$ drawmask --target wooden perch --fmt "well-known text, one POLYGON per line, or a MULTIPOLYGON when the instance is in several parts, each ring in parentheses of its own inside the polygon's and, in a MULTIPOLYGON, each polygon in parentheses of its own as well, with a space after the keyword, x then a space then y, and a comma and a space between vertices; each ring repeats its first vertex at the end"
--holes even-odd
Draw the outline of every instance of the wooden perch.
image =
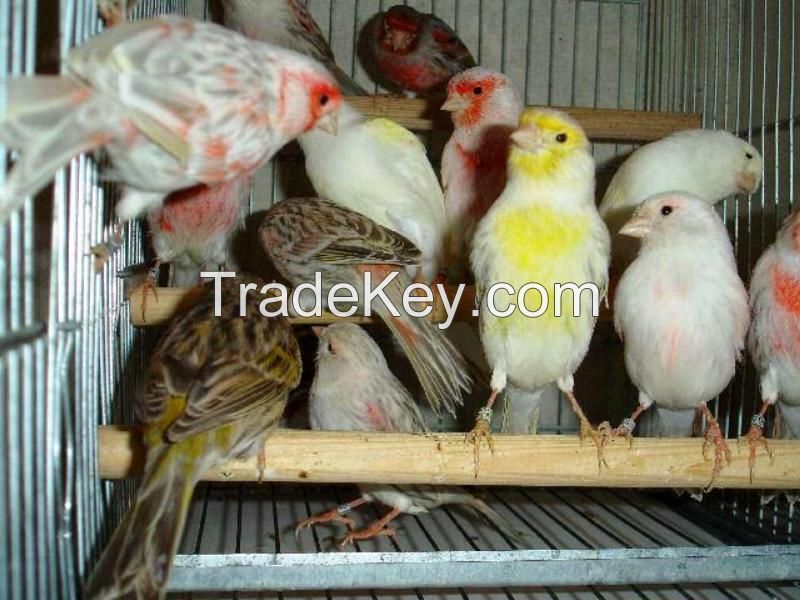
MULTIPOLYGON (((617 109, 602 109, 567 107, 552 107, 563 111, 577 119, 585 129, 588 136, 592 141, 617 142, 648 142, 657 140, 677 131, 702 127, 702 119, 700 113, 677 113, 640 111, 617 109)), ((452 129, 450 114, 429 106, 425 100, 403 98, 388 96, 361 96, 347 98, 348 102, 368 117, 382 117, 389 118, 412 130, 421 131, 435 129, 452 129)))
MULTIPOLYGON (((265 447, 266 461, 265 479, 269 481, 300 482, 443 484, 659 488, 694 488, 708 486, 712 469, 711 450, 707 461, 702 458, 703 439, 636 438, 631 448, 624 438, 615 439, 606 444, 605 455, 609 467, 598 470, 597 453, 590 441, 581 445, 576 436, 521 436, 497 435, 494 439, 494 454, 482 445, 479 478, 475 478, 472 444, 465 444, 463 434, 442 434, 420 435, 355 432, 322 432, 279 430, 270 435, 265 447)), ((759 448, 754 482, 750 484, 747 443, 729 440, 733 462, 723 469, 715 482, 715 487, 749 489, 800 489, 800 441, 770 440, 775 456, 773 463, 759 448)), ((138 432, 134 428, 100 427, 98 459, 100 476, 109 479, 131 478, 140 474, 144 453, 138 432)), ((204 479, 210 481, 258 481, 257 458, 231 461, 208 472, 204 479)))

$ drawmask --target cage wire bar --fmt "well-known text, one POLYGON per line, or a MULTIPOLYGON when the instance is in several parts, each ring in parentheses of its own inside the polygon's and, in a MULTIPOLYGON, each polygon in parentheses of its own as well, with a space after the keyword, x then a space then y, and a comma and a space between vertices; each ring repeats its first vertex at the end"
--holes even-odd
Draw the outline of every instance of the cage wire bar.
MULTIPOLYGON (((38 202, 26 198, 23 208, 0 228, 0 398, 7 400, 0 407, 0 595, 10 598, 75 598, 86 574, 129 505, 136 487, 130 482, 98 482, 96 424, 133 423, 133 405, 154 333, 131 327, 123 282, 116 273, 145 259, 142 225, 128 225, 125 245, 100 275, 94 275, 89 249, 110 233, 116 186, 99 178, 95 161, 84 156, 72 161, 38 202)), ((746 277, 793 203, 797 173, 798 98, 796 80, 798 57, 796 0, 415 0, 404 2, 422 11, 436 13, 453 27, 484 66, 505 71, 524 94, 526 103, 618 108, 702 112, 705 126, 733 131, 756 144, 765 159, 764 185, 757 196, 729 198, 720 208, 733 237, 742 274, 746 277)), ((62 0, 56 7, 33 0, 0 0, 0 57, 5 75, 57 71, 59 58, 101 28, 94 0, 62 0)), ((308 0, 309 9, 330 41, 339 64, 367 89, 378 92, 357 60, 357 34, 372 15, 396 3, 390 0, 308 0)), ((783 497, 764 507, 754 494, 716 493, 703 504, 758 528, 777 541, 796 542, 797 521, 783 497)), ((309 191, 296 156, 266 166, 257 175, 250 208, 261 211, 288 196, 309 191)), ((757 399, 755 374, 749 364, 720 399, 718 410, 728 436, 742 434, 757 399)), ((212 12, 206 0, 140 0, 134 19, 171 12, 207 19, 212 12)), ((594 151, 601 170, 633 146, 597 144, 594 151)), ((434 131, 426 136, 436 158, 445 138, 434 131)), ((553 429, 572 426, 560 412, 553 417, 553 429)), ((208 488, 199 490, 200 510, 207 510, 208 488)), ((792 560, 796 547, 783 546, 781 556, 792 560)), ((193 557, 182 556, 178 563, 181 570, 193 557)), ((5 168, 14 156, 1 152, 5 168)), ((322 550, 315 532, 316 551, 322 550)))

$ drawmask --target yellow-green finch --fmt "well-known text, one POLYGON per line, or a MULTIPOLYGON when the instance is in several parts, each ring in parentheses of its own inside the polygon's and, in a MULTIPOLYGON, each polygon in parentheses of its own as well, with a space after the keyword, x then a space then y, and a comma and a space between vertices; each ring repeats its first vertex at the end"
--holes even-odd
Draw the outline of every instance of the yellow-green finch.
POLYGON ((260 315, 258 294, 249 294, 246 307, 247 316, 240 316, 238 280, 225 278, 222 285, 221 316, 214 316, 214 294, 210 291, 200 303, 173 321, 156 349, 151 362, 147 387, 137 407, 138 418, 143 424, 143 439, 147 454, 143 476, 133 505, 116 531, 85 587, 84 598, 163 598, 194 487, 208 469, 234 457, 252 456, 261 449, 266 435, 277 423, 284 409, 288 394, 299 382, 302 370, 299 347, 286 318, 267 318, 260 315))

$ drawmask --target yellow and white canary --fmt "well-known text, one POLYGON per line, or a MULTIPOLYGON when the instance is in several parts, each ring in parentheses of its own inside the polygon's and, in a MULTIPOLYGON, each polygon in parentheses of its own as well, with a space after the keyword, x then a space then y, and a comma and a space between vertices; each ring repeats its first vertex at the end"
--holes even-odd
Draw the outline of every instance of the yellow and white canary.
MULTIPOLYGON (((490 400, 480 414, 472 437, 489 435, 488 418, 497 395, 510 385, 531 392, 553 383, 566 395, 580 420, 582 435, 597 436, 577 403, 573 393, 573 375, 587 353, 595 322, 591 293, 584 289, 579 296, 579 316, 573 316, 573 292, 565 291, 559 301, 555 293, 555 284, 594 284, 598 291, 597 304, 604 294, 607 283, 610 244, 608 232, 594 205, 594 162, 589 141, 580 125, 565 113, 549 109, 528 109, 522 113, 519 127, 511 136, 506 187, 478 226, 473 240, 471 260, 479 297, 481 339, 488 362, 492 370, 490 400), (520 311, 516 293, 529 282, 541 285, 549 297, 549 305, 540 317, 529 317, 520 311), (489 310, 490 288, 500 282, 510 284, 515 290, 514 296, 499 290, 494 296, 495 313, 516 306, 508 317, 497 316, 489 310), (560 306, 560 317, 556 317, 555 306, 560 306)), ((541 294, 534 289, 524 294, 527 311, 536 311, 541 305, 541 294)))

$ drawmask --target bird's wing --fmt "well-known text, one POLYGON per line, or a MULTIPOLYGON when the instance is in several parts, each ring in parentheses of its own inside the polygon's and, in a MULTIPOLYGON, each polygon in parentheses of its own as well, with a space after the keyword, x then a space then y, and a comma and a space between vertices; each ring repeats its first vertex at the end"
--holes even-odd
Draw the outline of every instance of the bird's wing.
POLYGON ((329 45, 316 22, 306 8, 297 0, 286 0, 294 16, 294 20, 290 27, 290 31, 295 35, 301 37, 311 45, 313 49, 309 54, 322 62, 335 62, 333 53, 329 45))
POLYGON ((377 401, 381 404, 387 431, 397 432, 420 433, 427 431, 423 417, 418 406, 401 382, 392 376, 390 381, 385 381, 376 397, 377 401))

